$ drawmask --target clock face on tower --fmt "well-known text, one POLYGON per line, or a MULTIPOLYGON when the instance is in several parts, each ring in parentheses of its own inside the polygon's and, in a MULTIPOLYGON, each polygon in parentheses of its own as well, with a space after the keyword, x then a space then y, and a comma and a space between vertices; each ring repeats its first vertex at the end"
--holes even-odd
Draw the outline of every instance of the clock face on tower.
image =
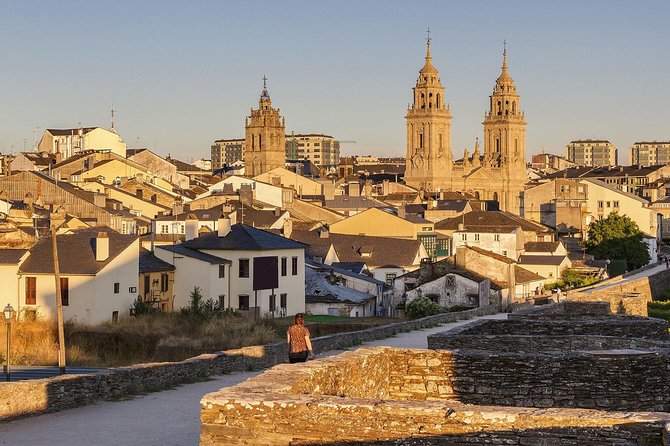
POLYGON ((420 168, 422 167, 424 162, 423 157, 422 155, 418 154, 417 154, 412 157, 412 162, 414 167, 416 168, 420 168))

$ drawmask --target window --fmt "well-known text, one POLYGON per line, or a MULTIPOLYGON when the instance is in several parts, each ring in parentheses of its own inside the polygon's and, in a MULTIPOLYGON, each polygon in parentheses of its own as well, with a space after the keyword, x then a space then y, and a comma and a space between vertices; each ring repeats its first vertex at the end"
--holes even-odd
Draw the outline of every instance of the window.
POLYGON ((287 307, 287 293, 281 293, 280 296, 280 308, 284 310, 285 311, 287 307))
POLYGON ((226 295, 222 294, 218 296, 218 309, 221 310, 225 308, 225 296, 226 295))
POLYGON ((390 286, 393 286, 396 275, 395 273, 387 273, 386 276, 386 284, 390 286))
POLYGON ((166 292, 168 289, 168 273, 162 273, 161 276, 161 292, 166 292))
POLYGON ((25 305, 36 305, 36 277, 26 277, 25 282, 25 305))
POLYGON ((618 201, 614 201, 613 203, 613 207, 615 208, 619 208, 619 203, 618 201))
POLYGON ((598 201, 597 205, 598 207, 598 209, 602 209, 603 207, 603 201, 598 201))
POLYGON ((218 277, 221 278, 225 278, 225 264, 220 264, 218 268, 218 277))
POLYGON ((502 254, 503 256, 507 256, 507 250, 502 250, 502 254))
POLYGON ((433 229, 430 227, 422 227, 422 231, 425 232, 429 232, 433 229))
POLYGON ((276 296, 275 294, 271 294, 269 297, 269 311, 272 312, 276 311, 276 296))
POLYGON ((63 306, 69 306, 69 278, 60 278, 61 298, 62 307, 63 306))
POLYGON ((249 295, 239 295, 239 304, 238 306, 239 310, 249 310, 249 295))
POLYGON ((112 322, 116 323, 118 320, 119 312, 117 311, 113 311, 112 314, 112 322))
POLYGON ((466 233, 462 233, 461 236, 461 240, 463 241, 467 241, 467 235, 466 233))
POLYGON ((168 232, 168 225, 166 224, 162 224, 161 227, 161 234, 167 234, 168 232))
POLYGON ((298 257, 292 257, 292 275, 294 276, 298 275, 298 257))
POLYGON ((113 290, 114 294, 118 294, 120 291, 120 283, 117 282, 113 284, 113 290))
POLYGON ((287 259, 286 257, 282 257, 281 260, 281 276, 287 276, 287 259))
POLYGON ((606 207, 609 208, 611 207, 611 202, 609 201, 606 202, 606 207))
POLYGON ((494 241, 499 242, 500 240, 500 234, 495 234, 494 237, 494 241))
POLYGON ((480 234, 476 233, 478 234, 474 234, 474 239, 475 241, 479 241, 480 239, 480 234))
POLYGON ((250 265, 249 263, 249 259, 240 259, 239 262, 239 277, 242 278, 248 278, 250 273, 249 269, 250 265))

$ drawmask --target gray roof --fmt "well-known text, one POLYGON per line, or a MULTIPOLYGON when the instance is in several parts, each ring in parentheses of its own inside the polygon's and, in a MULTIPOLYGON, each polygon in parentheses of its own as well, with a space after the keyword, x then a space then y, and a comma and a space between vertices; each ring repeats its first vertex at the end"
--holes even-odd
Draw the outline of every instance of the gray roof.
POLYGON ((553 241, 551 242, 526 242, 524 245, 524 250, 527 252, 554 252, 557 250, 561 243, 560 241, 553 241))
POLYGON ((194 239, 181 243, 184 247, 197 250, 207 249, 208 250, 253 250, 258 251, 288 249, 306 249, 306 244, 292 240, 270 232, 242 224, 236 224, 231 226, 231 230, 229 234, 224 237, 219 237, 216 232, 202 235, 194 239))
MULTIPOLYGON (((60 273, 65 275, 70 274, 93 275, 97 274, 124 250, 130 246, 138 237, 130 235, 123 235, 107 227, 96 227, 77 230, 72 234, 57 235, 58 249, 58 254, 60 273), (95 251, 95 239, 99 232, 106 232, 109 240, 109 257, 104 261, 96 262, 95 251)), ((52 240, 50 236, 40 238, 30 250, 30 255, 19 268, 21 273, 44 274, 54 274, 52 240)))
MULTIPOLYGON (((342 264, 344 262, 337 262, 330 265, 325 264, 306 259, 305 262, 308 266, 325 271, 333 271, 346 276, 356 278, 377 285, 386 285, 386 283, 365 274, 361 274, 357 273, 345 268, 336 265, 336 263, 342 264)), ((349 262, 352 263, 358 263, 356 262, 349 262)))
POLYGON ((14 265, 18 264, 20 260, 29 250, 23 249, 0 249, 0 264, 5 265, 14 265))
POLYGON ((212 264, 233 264, 230 260, 220 257, 200 252, 194 249, 187 248, 182 244, 177 245, 173 245, 157 246, 156 249, 163 249, 174 253, 180 255, 192 258, 206 262, 212 264))
POLYGON ((337 302, 361 304, 376 298, 373 295, 352 289, 335 282, 331 283, 328 278, 331 272, 310 268, 306 268, 305 273, 305 293, 307 302, 337 302))
POLYGON ((594 178, 585 178, 582 180, 593 184, 598 185, 605 188, 609 190, 623 195, 645 204, 649 203, 649 201, 640 197, 636 195, 622 190, 617 188, 617 187, 594 178))
POLYGON ((175 270, 175 267, 169 263, 162 260, 155 256, 153 252, 145 249, 141 249, 139 257, 139 272, 141 273, 154 272, 171 271, 175 270))
POLYGON ((500 211, 471 211, 456 217, 448 218, 435 223, 435 229, 450 230, 458 230, 459 224, 464 223, 465 229, 469 231, 475 230, 479 227, 502 226, 514 228, 519 227, 524 231, 544 232, 548 232, 549 228, 532 221, 508 212, 500 211))
POLYGON ((385 207, 386 204, 373 198, 362 196, 335 195, 332 200, 324 200, 325 207, 335 209, 359 209, 363 208, 365 209, 373 207, 385 207))

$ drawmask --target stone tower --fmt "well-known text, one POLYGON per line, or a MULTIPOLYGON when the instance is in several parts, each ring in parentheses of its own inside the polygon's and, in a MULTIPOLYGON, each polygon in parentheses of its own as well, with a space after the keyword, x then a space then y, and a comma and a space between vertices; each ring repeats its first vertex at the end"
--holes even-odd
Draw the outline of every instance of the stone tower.
POLYGON ((250 176, 255 176, 276 168, 285 166, 285 119, 281 117, 279 109, 273 109, 266 83, 268 79, 264 77, 263 90, 260 97, 258 110, 251 109, 250 116, 245 119, 245 151, 244 155, 245 167, 245 175, 250 176))
POLYGON ((449 106, 445 107, 444 88, 441 84, 438 71, 433 65, 430 50, 430 36, 427 40, 427 49, 424 66, 420 70, 416 85, 413 89, 413 102, 408 108, 406 116, 407 140, 406 170, 404 179, 406 184, 416 188, 432 192, 449 184, 452 171, 453 156, 451 150, 450 139, 451 116, 449 106))

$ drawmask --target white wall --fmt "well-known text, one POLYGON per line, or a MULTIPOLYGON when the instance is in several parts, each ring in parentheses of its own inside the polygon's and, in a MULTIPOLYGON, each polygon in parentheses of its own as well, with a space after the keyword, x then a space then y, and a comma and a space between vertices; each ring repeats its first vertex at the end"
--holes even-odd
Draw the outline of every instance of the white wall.
POLYGON ((223 190, 225 184, 232 184, 235 192, 239 192, 240 186, 243 184, 251 184, 254 191, 254 198, 260 201, 276 207, 283 207, 282 197, 283 191, 282 187, 275 186, 257 181, 247 178, 236 176, 231 176, 209 187, 209 191, 197 197, 200 198, 210 195, 215 192, 219 192, 223 190))
POLYGON ((517 231, 508 233, 484 233, 473 231, 454 231, 453 236, 454 253, 456 248, 464 246, 471 246, 476 247, 505 256, 514 260, 517 260, 523 248, 523 233, 519 228, 517 231), (467 240, 463 240, 463 235, 467 236, 467 240), (476 241, 476 234, 480 238, 476 241))
POLYGON ((349 317, 370 317, 374 316, 374 300, 358 305, 342 303, 307 303, 305 311, 313 315, 329 315, 329 309, 335 309, 339 312, 336 316, 349 317))

